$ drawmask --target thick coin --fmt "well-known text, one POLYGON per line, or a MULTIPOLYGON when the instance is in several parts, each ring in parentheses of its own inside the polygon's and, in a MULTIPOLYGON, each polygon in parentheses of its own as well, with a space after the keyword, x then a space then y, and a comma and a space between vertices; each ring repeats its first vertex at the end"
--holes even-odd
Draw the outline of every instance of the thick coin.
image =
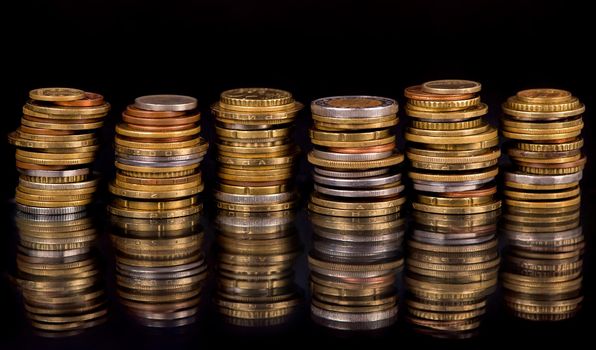
POLYGON ((267 88, 239 88, 224 91, 220 95, 220 100, 222 103, 234 106, 259 107, 265 107, 285 105, 293 102, 292 95, 288 92, 283 90, 267 88))
POLYGON ((369 118, 386 116, 397 113, 398 109, 398 105, 396 101, 388 98, 372 96, 336 96, 317 99, 311 103, 311 109, 312 113, 318 115, 326 117, 347 118, 369 118))
POLYGON ((147 96, 136 97, 134 106, 140 109, 155 111, 189 111, 197 108, 197 100, 192 97, 180 95, 147 95, 147 96))
POLYGON ((516 95, 521 101, 529 103, 540 103, 544 104, 553 103, 561 103, 569 100, 572 96, 570 92, 564 90, 556 89, 544 88, 539 89, 531 89, 519 91, 516 95))
POLYGON ((89 107, 98 106, 104 104, 104 97, 100 94, 89 92, 85 92, 83 98, 81 99, 69 101, 54 101, 54 105, 55 104, 59 106, 82 107, 89 107))
POLYGON ((83 99, 85 96, 85 92, 77 89, 56 87, 57 88, 43 88, 31 90, 29 93, 29 97, 34 100, 54 102, 55 101, 73 101, 83 99))
POLYGON ((458 95, 465 94, 478 93, 481 89, 481 84, 477 82, 467 80, 449 79, 443 80, 438 80, 426 82, 422 84, 422 91, 427 93, 443 95, 458 95))
POLYGON ((415 100, 434 101, 449 101, 469 99, 474 97, 475 93, 457 94, 443 94, 429 93, 424 91, 422 85, 417 85, 409 87, 404 90, 404 96, 409 99, 415 100))

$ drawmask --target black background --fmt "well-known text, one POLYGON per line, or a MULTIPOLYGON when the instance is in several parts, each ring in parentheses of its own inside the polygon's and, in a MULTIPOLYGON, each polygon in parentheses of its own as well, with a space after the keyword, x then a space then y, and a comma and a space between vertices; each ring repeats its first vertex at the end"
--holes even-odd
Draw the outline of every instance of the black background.
MULTIPOLYGON (((177 93, 195 96, 200 100, 205 138, 214 143, 213 121, 207 109, 223 89, 247 86, 266 86, 290 90, 298 100, 306 103, 318 97, 343 94, 370 94, 391 97, 403 101, 403 88, 428 80, 444 78, 464 78, 483 82, 482 98, 491 106, 489 117, 493 123, 498 118, 500 102, 518 90, 533 87, 556 87, 570 90, 586 104, 585 151, 589 158, 594 154, 593 127, 594 90, 594 55, 587 50, 594 42, 588 33, 595 27, 586 1, 344 1, 339 0, 265 1, 198 0, 192 1, 130 1, 75 0, 71 1, 17 1, 2 10, 1 20, 3 71, 1 83, 2 135, 18 127, 21 108, 30 89, 49 86, 68 86, 101 93, 114 107, 103 133, 104 145, 97 167, 109 178, 112 171, 112 130, 121 110, 137 96, 156 93, 177 93)), ((158 347, 162 345, 200 347, 204 343, 247 341, 256 344, 285 346, 286 339, 303 345, 321 341, 339 346, 368 344, 368 336, 329 335, 308 323, 308 314, 287 329, 272 331, 264 335, 239 334, 211 321, 209 313, 186 335, 147 335, 116 318, 105 327, 84 336, 64 341, 43 342, 31 335, 20 313, 20 303, 6 278, 0 284, 0 317, 7 325, 0 330, 0 347, 38 347, 41 343, 54 348, 79 346, 125 348, 138 345, 158 347)), ((479 343, 507 344, 517 337, 524 337, 545 346, 586 338, 593 306, 593 271, 591 254, 588 248, 585 271, 587 300, 582 314, 573 321, 550 326, 519 323, 506 318, 498 307, 487 318, 482 337, 466 344, 475 346, 479 343)), ((595 203, 594 162, 589 160, 583 180, 584 232, 591 248, 595 203)), ((3 177, 2 194, 5 204, 13 196, 16 177, 13 149, 2 143, 3 177)), ((1 270, 10 273, 14 246, 9 211, 5 209, 6 223, 0 236, 1 270)), ((401 322, 387 332, 371 336, 374 341, 388 339, 395 345, 415 339, 422 346, 434 343, 410 334, 401 322)), ((305 151, 310 148, 306 132, 311 119, 306 111, 299 117, 296 140, 305 151)), ((308 194, 309 168, 303 160, 297 182, 308 194)), ((213 152, 203 165, 208 190, 213 183, 213 152)), ((308 228, 301 213, 299 227, 308 238, 308 228)), ((303 260, 297 275, 304 280, 306 275, 303 260)))

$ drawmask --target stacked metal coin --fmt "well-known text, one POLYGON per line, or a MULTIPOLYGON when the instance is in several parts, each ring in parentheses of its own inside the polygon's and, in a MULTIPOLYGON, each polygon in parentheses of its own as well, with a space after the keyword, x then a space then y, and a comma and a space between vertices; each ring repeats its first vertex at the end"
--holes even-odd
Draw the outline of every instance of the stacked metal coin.
POLYGON ((219 248, 218 259, 218 289, 215 301, 221 314, 232 324, 243 326, 266 326, 277 325, 288 320, 301 301, 301 296, 294 282, 293 264, 300 251, 299 239, 294 226, 295 215, 290 211, 278 211, 266 213, 243 213, 231 211, 220 211, 216 217, 217 239, 219 248))
POLYGON ((204 235, 200 222, 200 214, 166 219, 138 219, 111 215, 112 230, 111 239, 116 251, 116 265, 117 291, 121 302, 135 321, 147 327, 178 327, 195 323, 198 310, 202 286, 207 274, 207 266, 201 249, 204 235))
POLYGON ((25 309, 30 322, 40 335, 48 337, 64 337, 78 334, 84 330, 100 324, 106 320, 107 310, 105 290, 99 265, 94 248, 97 237, 97 233, 91 218, 84 211, 65 215, 37 215, 18 211, 16 215, 16 224, 19 235, 19 243, 17 257, 18 281, 22 290, 25 309))
POLYGON ((304 106, 294 100, 291 94, 287 91, 265 88, 241 88, 225 91, 220 96, 220 101, 211 106, 217 122, 216 131, 218 138, 218 150, 217 159, 219 163, 217 189, 214 194, 219 209, 247 212, 266 212, 292 209, 296 203, 296 194, 291 185, 298 149, 291 139, 292 127, 297 113, 304 106))
POLYGON ((584 244, 579 215, 580 201, 580 182, 586 158, 581 154, 584 105, 569 92, 555 89, 532 89, 518 92, 503 104, 502 130, 504 135, 511 140, 507 147, 507 152, 515 168, 505 173, 505 213, 502 229, 509 242, 508 266, 502 277, 506 291, 505 303, 516 316, 532 320, 557 320, 566 319, 575 315, 581 305, 582 261, 581 256, 584 244))
POLYGON ((202 191, 204 187, 199 166, 208 149, 208 143, 199 136, 200 129, 200 114, 197 110, 197 100, 192 97, 176 95, 150 95, 136 98, 134 104, 127 107, 122 116, 122 122, 116 126, 115 149, 117 174, 110 186, 110 192, 116 196, 108 208, 109 212, 116 215, 133 218, 166 218, 187 216, 199 212, 201 208, 196 195, 202 191))
POLYGON ((16 165, 20 175, 19 184, 16 190, 16 203, 19 210, 34 214, 56 215, 73 213, 85 210, 85 206, 92 202, 92 198, 97 186, 97 180, 93 177, 90 169, 99 146, 95 131, 103 125, 103 121, 110 108, 101 95, 70 88, 43 88, 30 91, 29 95, 30 99, 23 108, 23 114, 20 127, 8 136, 9 142, 17 147, 16 154, 16 165))
POLYGON ((502 225, 502 229, 506 235, 508 242, 505 259, 506 264, 501 277, 504 289, 504 303, 514 316, 528 320, 541 321, 553 321, 564 320, 575 316, 580 309, 583 298, 582 289, 582 277, 584 238, 580 224, 579 208, 567 212, 565 207, 550 206, 550 214, 537 214, 507 212, 504 216, 505 221, 502 225))
POLYGON ((311 141, 315 147, 308 155, 308 161, 315 166, 313 175, 315 183, 309 206, 310 210, 318 214, 345 217, 371 217, 398 213, 406 199, 400 195, 404 188, 401 182, 401 174, 395 167, 403 161, 404 156, 396 150, 396 141, 391 129, 398 124, 398 105, 396 101, 384 97, 364 96, 340 96, 317 99, 311 103, 314 125, 310 131, 311 141))
POLYGON ((412 119, 404 137, 408 142, 407 156, 412 166, 409 175, 418 194, 412 199, 414 209, 426 212, 440 214, 472 214, 492 211, 500 207, 501 203, 494 195, 496 191, 494 179, 498 172, 497 164, 500 153, 497 130, 486 122, 483 117, 488 111, 487 105, 481 102, 478 94, 481 88, 480 83, 464 80, 438 80, 407 88, 404 95, 408 98, 406 112, 412 119))
POLYGON ((487 299, 495 290, 499 265, 498 245, 496 235, 499 210, 484 213, 460 215, 447 215, 431 213, 414 210, 413 215, 415 222, 413 233, 408 242, 406 282, 408 290, 407 302, 407 319, 414 327, 416 331, 438 337, 457 338, 466 338, 476 335, 482 316, 486 311, 487 299))
POLYGON ((314 321, 323 326, 343 330, 371 330, 389 326, 396 322, 398 309, 398 297, 395 285, 398 270, 403 266, 402 244, 405 232, 405 224, 399 213, 369 217, 339 217, 311 213, 310 217, 314 230, 314 243, 309 258, 309 263, 311 272, 310 283, 312 297, 311 308, 311 315, 314 321))

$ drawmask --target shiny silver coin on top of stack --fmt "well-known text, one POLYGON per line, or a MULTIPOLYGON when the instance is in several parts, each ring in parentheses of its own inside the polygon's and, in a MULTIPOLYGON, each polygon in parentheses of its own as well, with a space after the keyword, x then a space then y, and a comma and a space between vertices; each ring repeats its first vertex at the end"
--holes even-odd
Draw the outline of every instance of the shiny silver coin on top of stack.
POLYGON ((494 180, 498 172, 497 164, 501 153, 498 147, 498 136, 497 129, 487 123, 483 117, 488 111, 487 105, 481 102, 479 94, 482 85, 476 82, 464 80, 438 80, 407 88, 404 95, 408 98, 406 113, 412 120, 404 137, 408 141, 407 156, 412 169, 408 173, 418 194, 411 205, 417 210, 439 214, 468 214, 489 212, 499 208, 502 203, 492 195, 496 192, 494 180))
POLYGON ((24 305, 28 318, 38 334, 45 337, 65 337, 79 334, 85 330, 103 323, 107 318, 106 294, 99 262, 94 248, 98 236, 91 217, 84 211, 72 214, 60 215, 40 215, 17 212, 15 219, 18 231, 19 243, 16 263, 18 271, 17 281, 22 290, 24 305))
POLYGON ((70 88, 42 88, 30 91, 29 95, 31 99, 23 106, 23 114, 20 127, 8 136, 9 142, 17 147, 16 154, 16 165, 20 175, 15 197, 18 210, 33 214, 50 215, 64 215, 82 211, 92 202, 97 186, 97 179, 90 169, 100 144, 95 132, 102 126, 111 106, 101 95, 70 88))
POLYGON ((346 217, 371 217, 394 214, 399 212, 406 199, 401 194, 404 189, 401 179, 401 174, 395 167, 403 162, 404 156, 396 148, 396 138, 391 129, 398 123, 398 103, 394 100, 382 97, 366 96, 338 96, 318 99, 310 103, 314 125, 310 131, 311 141, 315 147, 308 155, 308 161, 315 166, 313 177, 315 183, 309 206, 310 211, 323 215, 346 217))
POLYGON ((487 308, 487 299, 495 291, 500 260, 496 235, 499 210, 477 214, 459 215, 447 215, 430 213, 414 210, 413 215, 415 222, 413 232, 407 243, 408 249, 406 262, 407 308, 407 319, 417 332, 441 338, 468 338, 476 335, 487 308))
POLYGON ((396 286, 397 273, 403 264, 402 248, 405 231, 405 222, 399 213, 372 217, 354 218, 328 216, 310 212, 310 219, 314 229, 314 237, 313 248, 309 256, 311 300, 311 316, 315 322, 325 327, 342 330, 371 330, 390 326, 397 320, 398 306, 398 298, 396 286))
POLYGON ((116 126, 115 149, 117 173, 109 188, 114 197, 107 210, 112 214, 125 217, 142 219, 182 217, 198 213, 202 208, 197 196, 203 189, 204 185, 199 167, 208 147, 208 143, 200 137, 200 114, 197 110, 197 100, 193 97, 177 95, 150 95, 136 98, 134 104, 127 107, 122 116, 122 122, 116 126))
POLYGON ((204 235, 200 221, 200 213, 188 216, 165 219, 138 219, 112 215, 110 219, 112 226, 111 240, 116 251, 116 264, 117 292, 121 303, 135 321, 144 326, 151 327, 179 327, 191 324, 196 321, 203 283, 207 275, 207 265, 202 250, 202 244, 204 235))
POLYGON ((293 265, 300 252, 300 243, 294 224, 295 214, 289 211, 278 211, 267 213, 246 213, 221 210, 216 217, 217 241, 220 249, 218 255, 218 288, 215 302, 220 312, 230 324, 248 327, 261 327, 277 325, 287 322, 302 300, 301 296, 295 283, 293 265))
POLYGON ((297 195, 292 185, 295 167, 295 161, 299 151, 291 136, 296 115, 303 107, 289 92, 271 88, 240 88, 221 92, 220 100, 211 107, 217 123, 216 130, 218 137, 217 148, 218 174, 218 184, 214 194, 218 208, 224 210, 247 212, 265 212, 289 210, 295 207, 297 200, 297 195))

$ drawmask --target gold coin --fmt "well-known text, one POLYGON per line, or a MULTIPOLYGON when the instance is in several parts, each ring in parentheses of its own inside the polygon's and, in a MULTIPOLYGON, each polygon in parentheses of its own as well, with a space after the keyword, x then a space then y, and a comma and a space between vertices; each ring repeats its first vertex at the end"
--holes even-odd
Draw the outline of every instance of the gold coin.
MULTIPOLYGON (((418 148, 411 145, 409 145, 406 156, 411 157, 413 154, 426 157, 433 158, 444 158, 449 159, 453 158, 457 159, 458 158, 473 157, 483 155, 490 151, 494 149, 486 149, 460 150, 438 150, 418 148)), ((422 157, 417 160, 423 159, 422 157)))
POLYGON ((69 148, 73 148, 84 147, 94 145, 98 142, 98 139, 95 137, 91 139, 75 141, 49 142, 51 141, 40 141, 25 139, 20 137, 18 132, 14 131, 8 135, 8 139, 9 143, 19 147, 30 148, 44 149, 49 148, 62 148, 66 149, 69 148))
POLYGON ((451 198, 447 197, 431 196, 427 195, 417 194, 416 197, 416 202, 426 205, 443 206, 455 207, 472 206, 481 205, 486 204, 494 200, 494 196, 492 195, 473 197, 467 197, 451 198))
POLYGON ((390 114, 385 116, 377 117, 363 118, 365 117, 351 118, 343 118, 321 116, 316 114, 312 114, 312 118, 316 125, 317 122, 324 123, 341 125, 350 124, 376 124, 381 123, 392 122, 398 120, 397 114, 390 114))
POLYGON ((516 140, 529 140, 533 141, 552 140, 557 140, 573 138, 577 136, 581 135, 582 126, 573 131, 563 132, 566 130, 561 130, 561 133, 550 133, 534 134, 526 133, 524 132, 528 130, 522 130, 524 133, 519 133, 514 131, 506 130, 502 130, 502 133, 505 137, 516 140))
POLYGON ((49 201, 31 200, 19 197, 15 198, 17 203, 22 204, 28 206, 39 207, 54 208, 67 207, 82 206, 87 205, 91 203, 93 199, 91 198, 82 200, 68 201, 64 202, 60 201, 49 201))
POLYGON ((23 157, 32 158, 54 160, 67 160, 81 158, 92 158, 95 156, 95 152, 91 152, 63 153, 50 153, 40 152, 26 151, 21 149, 17 149, 16 154, 23 157))
POLYGON ((565 128, 573 127, 578 125, 583 124, 582 117, 574 118, 562 121, 548 122, 526 122, 518 121, 511 119, 505 117, 505 116, 501 119, 501 123, 505 129, 506 128, 530 129, 534 130, 543 129, 556 129, 554 130, 565 128))
POLYGON ((488 107, 485 103, 481 103, 477 105, 463 110, 457 111, 446 112, 434 111, 419 111, 410 109, 408 105, 406 105, 406 114, 411 117, 418 118, 426 120, 438 121, 443 120, 461 120, 470 119, 482 116, 488 113, 488 107))
POLYGON ((499 140, 497 136, 495 138, 485 141, 463 144, 443 144, 425 143, 424 148, 432 150, 451 151, 467 151, 483 149, 489 148, 499 145, 499 140))
POLYGON ((443 95, 459 95, 463 94, 476 93, 481 90, 481 84, 477 82, 468 80, 452 79, 445 79, 443 80, 437 80, 426 82, 421 85, 423 92, 432 94, 443 95))
POLYGON ((411 179, 418 180, 426 181, 449 182, 460 182, 478 180, 486 179, 495 177, 498 173, 498 168, 492 168, 490 169, 486 169, 481 172, 477 172, 466 174, 433 174, 421 173, 410 171, 408 174, 411 179))
POLYGON ((506 187, 515 188, 525 190, 545 191, 560 190, 569 188, 577 186, 580 182, 574 182, 563 184, 544 185, 532 184, 526 184, 506 181, 505 184, 506 187))
MULTIPOLYGON (((158 167, 140 166, 136 166, 125 164, 115 161, 116 168, 122 170, 136 173, 145 174, 159 174, 176 173, 188 171, 194 171, 200 164, 193 164, 184 166, 168 167, 158 167)), ((147 176, 140 176, 143 177, 152 177, 149 175, 147 176)))
POLYGON ((59 195, 51 194, 47 195, 43 194, 33 194, 27 193, 22 191, 21 187, 17 187, 15 197, 18 199, 23 199, 32 201, 43 202, 65 202, 74 201, 72 202, 80 201, 84 201, 92 198, 92 195, 88 193, 78 194, 67 194, 59 195))
MULTIPOLYGON (((572 207, 580 203, 581 196, 579 195, 573 198, 555 201, 549 201, 545 202, 537 201, 529 201, 517 200, 506 198, 504 200, 504 204, 508 206, 527 208, 535 210, 542 209, 560 209, 564 207, 572 207)), ((540 213, 537 210, 536 213, 540 213)))
POLYGON ((87 118, 91 115, 100 115, 105 116, 109 111, 111 107, 109 103, 104 103, 103 105, 88 107, 77 107, 55 106, 49 106, 41 104, 35 101, 28 101, 23 107, 23 113, 28 114, 33 111, 37 116, 46 114, 46 117, 60 119, 74 119, 82 117, 87 118))
MULTIPOLYGON (((481 127, 476 129, 480 130, 485 129, 486 131, 469 135, 456 135, 452 137, 447 136, 453 131, 438 131, 430 130, 420 131, 420 133, 413 133, 416 131, 412 129, 407 130, 404 136, 407 141, 422 143, 439 144, 457 144, 455 145, 464 144, 468 144, 488 141, 498 137, 498 132, 496 128, 490 126, 485 128, 481 127)), ((465 129, 468 130, 475 130, 473 129, 465 129)), ((458 133, 456 130, 454 133, 458 133)))
POLYGON ((529 89, 520 91, 515 95, 522 101, 528 103, 540 103, 544 104, 553 103, 562 103, 567 101, 572 98, 571 93, 567 91, 558 89, 541 88, 539 89, 529 89))
POLYGON ((265 169, 273 169, 293 166, 294 162, 296 158, 297 154, 287 156, 264 158, 244 158, 232 157, 224 156, 218 153, 217 160, 222 166, 237 169, 249 169, 255 167, 259 167, 265 169))
MULTIPOLYGON (((519 171, 528 173, 532 174, 543 175, 559 175, 576 173, 582 171, 583 171, 584 165, 579 166, 575 166, 566 168, 548 168, 536 167, 528 164, 531 163, 523 163, 529 165, 518 165, 519 171)), ((541 165, 546 165, 545 163, 541 165)))
POLYGON ((43 101, 48 101, 52 102, 57 101, 73 101, 83 99, 85 96, 85 92, 81 90, 69 88, 56 87, 54 88, 43 88, 31 90, 29 93, 29 97, 34 100, 43 101))
POLYGON ((380 129, 385 128, 389 128, 397 125, 399 120, 398 119, 395 119, 384 122, 363 124, 350 124, 344 123, 340 124, 326 123, 315 121, 314 125, 316 129, 326 131, 337 131, 341 132, 344 131, 363 130, 380 129))
POLYGON ((152 139, 184 137, 196 135, 200 132, 201 128, 202 127, 198 126, 189 129, 174 131, 147 131, 132 129, 126 124, 122 123, 117 125, 115 129, 118 134, 128 137, 137 138, 148 138, 152 139))
MULTIPOLYGON (((200 183, 198 186, 176 190, 175 189, 169 190, 157 191, 149 189, 145 191, 141 190, 133 190, 120 187, 113 184, 109 184, 109 191, 113 194, 119 196, 131 198, 146 199, 161 199, 178 198, 191 196, 200 193, 204 188, 204 184, 200 183)), ((163 186, 168 189, 172 186, 163 186)))
POLYGON ((547 112, 522 111, 509 108, 507 104, 503 104, 502 107, 503 112, 508 115, 514 117, 524 120, 535 120, 539 121, 546 120, 554 120, 567 118, 579 115, 585 112, 585 106, 580 103, 579 106, 571 110, 547 112))
POLYGON ((219 143, 216 145, 218 149, 223 152, 244 154, 267 153, 272 153, 286 151, 286 152, 294 148, 294 145, 289 143, 275 146, 267 147, 255 147, 233 146, 229 146, 219 143))
POLYGON ((314 140, 323 141, 350 142, 366 141, 373 140, 383 139, 391 136, 391 131, 388 129, 371 131, 367 132, 327 132, 314 129, 310 129, 309 132, 310 137, 314 140))
POLYGON ((207 150, 209 145, 204 139, 200 138, 200 143, 194 146, 184 148, 164 149, 145 149, 133 148, 116 144, 114 146, 115 151, 118 153, 125 154, 142 156, 159 157, 167 157, 184 155, 199 154, 205 153, 207 150))
MULTIPOLYGON (((326 141, 311 139, 311 142, 316 145, 327 147, 342 148, 353 148, 370 147, 384 145, 390 143, 394 143, 396 139, 396 136, 392 135, 385 138, 373 140, 355 141, 326 141)), ((387 128, 386 131, 390 131, 387 128)))
POLYGON ((568 101, 556 103, 533 103, 525 102, 520 99, 516 96, 512 96, 507 99, 506 105, 510 108, 516 110, 535 112, 554 112, 571 110, 579 107, 580 105, 578 98, 574 97, 570 97, 568 101))
POLYGON ((498 164, 498 159, 494 159, 488 161, 471 163, 431 163, 415 161, 411 160, 410 164, 413 168, 429 170, 452 171, 460 171, 477 169, 481 169, 491 167, 498 164))
POLYGON ((364 169, 381 168, 393 166, 402 163, 404 159, 404 155, 400 153, 396 153, 389 157, 383 159, 371 161, 361 161, 357 162, 349 161, 334 161, 315 157, 311 151, 308 155, 308 161, 313 165, 325 168, 340 169, 364 169))
MULTIPOLYGON (((31 188, 19 185, 18 190, 24 193, 33 195, 48 196, 60 196, 65 194, 65 190, 55 190, 43 189, 31 188)), ((77 189, 71 189, 66 192, 69 195, 77 196, 79 195, 92 194, 96 192, 97 188, 96 185, 92 187, 83 188, 77 189)))
POLYGON ((218 183, 219 190, 226 193, 239 194, 254 195, 275 194, 289 191, 292 185, 287 184, 268 186, 236 186, 225 184, 218 183))
POLYGON ((318 206, 322 206, 328 208, 347 210, 368 210, 381 209, 390 207, 399 206, 405 203, 405 197, 399 197, 381 201, 369 202, 356 201, 352 202, 344 201, 338 201, 326 199, 322 197, 314 191, 311 195, 311 202, 318 206))
POLYGON ((415 107, 420 107, 430 109, 440 110, 455 109, 465 109, 474 106, 478 105, 480 102, 480 98, 481 97, 477 96, 469 99, 455 100, 423 100, 409 99, 408 104, 415 107))
POLYGON ((267 88, 239 88, 235 89, 227 90, 221 93, 220 97, 220 101, 226 104, 237 106, 262 107, 285 105, 294 102, 291 93, 283 90, 267 88))
MULTIPOLYGON (((308 205, 308 209, 314 212, 319 214, 340 217, 366 217, 387 215, 396 213, 401 211, 401 205, 397 205, 384 208, 372 209, 337 209, 325 207, 310 202, 308 205)), ((405 197, 401 197, 398 202, 405 203, 405 197)))
POLYGON ((524 163, 537 163, 537 165, 544 164, 553 164, 573 162, 578 160, 581 158, 581 154, 577 154, 571 156, 555 158, 533 158, 514 156, 510 156, 514 162, 519 164, 524 163))
POLYGON ((15 159, 22 162, 26 163, 39 165, 46 166, 70 166, 86 164, 92 163, 96 159, 93 157, 90 158, 60 159, 34 158, 26 157, 18 153, 15 155, 15 159))
POLYGON ((489 203, 479 205, 455 207, 430 205, 415 202, 411 203, 414 209, 426 212, 444 214, 458 215, 467 214, 482 213, 492 211, 501 208, 501 200, 495 200, 489 203))
POLYGON ((68 131, 73 130, 88 130, 97 129, 103 126, 104 122, 102 121, 97 121, 85 123, 60 123, 46 122, 34 121, 24 118, 21 119, 21 124, 25 126, 36 128, 54 130, 64 130, 68 131))
POLYGON ((490 127, 486 122, 476 127, 464 129, 454 130, 434 130, 418 129, 410 127, 405 130, 409 133, 416 135, 435 137, 443 137, 447 138, 454 137, 460 137, 465 136, 476 135, 487 132, 490 127))
POLYGON ((429 130, 457 130, 473 128, 477 127, 485 123, 482 118, 477 118, 459 122, 435 122, 423 121, 415 119, 411 120, 411 125, 413 128, 429 130))
POLYGON ((200 137, 194 138, 190 140, 173 142, 141 142, 126 140, 121 138, 116 135, 114 139, 115 144, 118 145, 134 149, 154 150, 177 149, 182 149, 190 147, 196 146, 205 142, 205 140, 200 137))
POLYGON ((286 128, 269 129, 263 130, 240 130, 228 129, 216 126, 216 134, 221 137, 225 138, 234 139, 256 139, 279 138, 288 137, 292 129, 288 127, 286 128))
POLYGON ((17 130, 19 137, 32 140, 39 141, 61 142, 66 141, 77 141, 90 139, 96 136, 92 133, 79 134, 59 135, 35 134, 26 133, 22 129, 24 128, 18 128, 17 130))
POLYGON ((191 197, 183 199, 178 200, 166 201, 138 201, 130 200, 123 198, 115 197, 111 202, 117 207, 134 210, 159 211, 163 211, 175 209, 180 209, 188 207, 194 205, 202 206, 202 203, 199 202, 197 197, 191 197))
POLYGON ((140 184, 130 183, 117 178, 113 182, 114 186, 129 190, 150 191, 155 191, 157 192, 165 190, 179 190, 191 188, 200 186, 202 182, 201 178, 197 177, 196 179, 191 181, 175 184, 140 184))
POLYGON ((451 152, 447 152, 444 154, 449 154, 449 156, 429 156, 411 153, 411 149, 406 152, 406 156, 412 161, 429 163, 452 164, 471 163, 484 162, 494 160, 499 158, 501 154, 500 149, 496 148, 485 150, 483 154, 475 155, 471 155, 459 156, 455 155, 451 156, 451 152))
POLYGON ((292 209, 296 206, 297 202, 290 202, 270 204, 236 204, 216 201, 216 205, 218 209, 233 211, 246 212, 262 212, 277 211, 288 210, 292 209))

